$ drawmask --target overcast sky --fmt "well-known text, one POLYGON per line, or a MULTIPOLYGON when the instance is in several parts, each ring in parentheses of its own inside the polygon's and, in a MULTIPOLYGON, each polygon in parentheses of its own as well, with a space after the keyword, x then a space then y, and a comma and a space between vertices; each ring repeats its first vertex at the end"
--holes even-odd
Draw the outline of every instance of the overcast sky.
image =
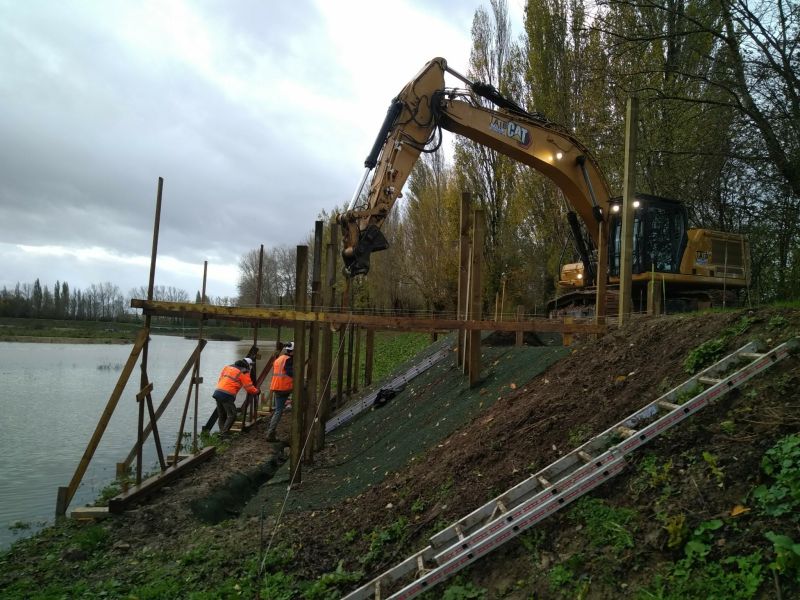
MULTIPOLYGON (((21 283, 66 281, 75 289, 110 280, 126 295, 131 288, 147 284, 158 176, 165 178, 155 284, 180 287, 193 295, 201 286, 203 260, 209 260, 208 295, 235 296, 239 257, 251 248, 303 244, 322 208, 329 211, 349 200, 363 171, 363 164, 391 99, 428 59, 442 55, 456 71, 467 71, 472 18, 481 0, 323 0, 155 1, 151 2, 0 0, 0 288, 21 283)), ((508 0, 514 36, 520 32, 523 0, 508 0)))

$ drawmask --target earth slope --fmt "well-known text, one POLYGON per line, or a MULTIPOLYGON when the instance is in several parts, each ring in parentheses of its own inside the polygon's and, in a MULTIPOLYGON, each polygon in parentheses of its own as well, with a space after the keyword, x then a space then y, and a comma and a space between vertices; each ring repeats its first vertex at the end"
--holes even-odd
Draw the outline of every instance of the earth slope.
MULTIPOLYGON (((0 559, 0 586, 6 597, 56 597, 66 589, 69 597, 203 598, 207 597, 336 598, 425 546, 433 533, 504 491, 688 378, 686 358, 702 359, 712 351, 727 353, 755 339, 770 347, 800 333, 800 311, 789 309, 759 310, 640 319, 597 340, 585 339, 569 349, 497 347, 491 335, 482 347, 483 383, 470 391, 450 358, 409 384, 400 395, 329 437, 325 450, 303 469, 303 484, 286 494, 285 468, 244 507, 231 507, 230 518, 217 525, 202 523, 190 506, 224 487, 233 472, 249 470, 283 452, 280 445, 265 443, 263 423, 235 439, 227 450, 138 509, 95 526, 63 524, 18 545, 0 559)), ((800 448, 794 455, 787 437, 800 431, 800 363, 793 356, 633 454, 630 468, 580 501, 429 592, 429 598, 793 598, 798 594, 800 547, 781 553, 767 532, 800 540, 794 502, 800 503, 800 448), (767 474, 761 467, 766 452, 787 466, 767 474), (789 499, 774 499, 784 481, 789 499), (780 502, 793 507, 781 513, 780 502)))

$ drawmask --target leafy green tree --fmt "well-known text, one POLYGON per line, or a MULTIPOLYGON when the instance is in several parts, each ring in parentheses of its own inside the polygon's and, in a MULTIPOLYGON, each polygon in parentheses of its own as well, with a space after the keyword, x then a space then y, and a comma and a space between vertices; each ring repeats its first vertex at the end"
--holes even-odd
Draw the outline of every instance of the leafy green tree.
MULTIPOLYGON (((515 225, 509 221, 519 165, 515 161, 481 144, 459 137, 455 143, 455 163, 458 185, 463 190, 472 192, 476 203, 485 211, 486 223, 486 238, 485 251, 487 271, 487 292, 492 298, 500 288, 506 261, 505 249, 508 231, 515 225)), ((470 78, 493 86, 506 96, 514 97, 520 90, 516 75, 518 71, 514 62, 515 46, 511 38, 511 29, 506 0, 490 0, 491 14, 481 7, 476 11, 472 28, 472 47, 468 71, 470 78)), ((491 106, 490 102, 480 97, 474 100, 486 106, 491 106)))

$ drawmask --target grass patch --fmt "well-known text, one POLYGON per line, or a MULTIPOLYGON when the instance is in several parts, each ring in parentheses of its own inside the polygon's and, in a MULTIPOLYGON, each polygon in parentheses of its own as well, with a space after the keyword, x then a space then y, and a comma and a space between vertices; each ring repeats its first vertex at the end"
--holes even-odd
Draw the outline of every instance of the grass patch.
POLYGON ((611 547, 617 554, 624 549, 634 547, 633 534, 631 530, 636 513, 633 509, 611 507, 601 499, 584 497, 575 506, 569 513, 569 519, 574 522, 584 523, 587 538, 593 547, 611 547))

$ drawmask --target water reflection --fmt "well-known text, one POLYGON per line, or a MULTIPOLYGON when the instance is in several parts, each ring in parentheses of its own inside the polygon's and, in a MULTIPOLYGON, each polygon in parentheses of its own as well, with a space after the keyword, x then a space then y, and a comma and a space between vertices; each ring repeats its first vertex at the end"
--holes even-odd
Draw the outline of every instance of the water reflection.
MULTIPOLYGON (((17 538, 27 535, 53 521, 57 488, 69 484, 131 351, 131 345, 0 343, 0 406, 3 416, 0 428, 0 547, 5 548, 17 538), (15 522, 32 527, 14 527, 15 522)), ((115 479, 116 463, 123 461, 135 443, 138 412, 135 396, 139 389, 140 369, 137 363, 71 505, 77 507, 93 501, 101 490, 115 479)), ((153 335, 149 346, 148 375, 153 385, 154 408, 158 406, 198 343, 178 337, 153 335)), ((211 396, 220 368, 245 355, 251 341, 233 342, 209 341, 202 353, 200 374, 203 378, 198 397, 198 430, 216 407, 211 396)), ((188 375, 157 424, 165 453, 173 450, 190 379, 188 375)), ((144 448, 144 472, 156 470, 157 460, 151 436, 144 448)), ((194 396, 192 392, 185 430, 191 431, 194 423, 194 396)), ((259 342, 261 348, 271 348, 275 342, 259 342)))

